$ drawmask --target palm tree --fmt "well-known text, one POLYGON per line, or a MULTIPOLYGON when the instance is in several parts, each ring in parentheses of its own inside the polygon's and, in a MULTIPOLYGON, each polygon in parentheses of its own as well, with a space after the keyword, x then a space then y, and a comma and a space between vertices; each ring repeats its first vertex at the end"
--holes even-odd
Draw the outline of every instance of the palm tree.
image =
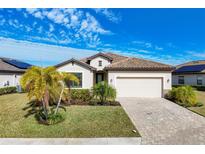
POLYGON ((74 74, 63 72, 61 72, 61 76, 62 80, 68 88, 68 94, 67 92, 68 96, 68 103, 70 103, 71 97, 71 83, 73 82, 77 84, 79 84, 80 81, 79 80, 74 74))
POLYGON ((115 100, 116 96, 116 89, 109 85, 107 82, 103 81, 101 82, 100 82, 94 85, 92 89, 93 93, 93 94, 96 98, 100 100, 100 102, 102 105, 106 103, 109 100, 115 100))
POLYGON ((22 88, 26 90, 28 93, 28 97, 30 100, 33 96, 39 102, 40 102, 43 107, 46 117, 47 119, 49 108, 49 103, 50 97, 52 93, 51 91, 57 87, 59 83, 58 82, 59 78, 59 74, 54 67, 47 67, 45 68, 34 66, 30 68, 29 68, 22 77, 20 81, 22 88))

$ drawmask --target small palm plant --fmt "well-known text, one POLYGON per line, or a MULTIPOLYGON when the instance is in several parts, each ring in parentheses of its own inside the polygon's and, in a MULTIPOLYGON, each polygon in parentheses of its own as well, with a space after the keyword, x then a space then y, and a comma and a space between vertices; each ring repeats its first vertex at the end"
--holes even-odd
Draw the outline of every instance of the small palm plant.
POLYGON ((35 98, 36 102, 40 103, 40 110, 39 115, 40 113, 40 118, 41 120, 43 116, 43 120, 47 121, 49 117, 52 124, 54 120, 56 123, 56 118, 60 120, 62 117, 59 113, 58 115, 58 110, 60 106, 61 100, 66 100, 67 96, 68 97, 70 98, 70 87, 68 87, 68 91, 65 90, 68 80, 69 82, 73 81, 77 83, 79 83, 79 82, 78 78, 74 75, 67 73, 59 73, 56 69, 55 67, 47 67, 45 68, 34 66, 30 68, 29 68, 22 77, 20 81, 22 88, 26 90, 27 93, 28 91, 28 97, 30 101, 33 98, 35 98), (57 105, 54 113, 52 110, 50 113, 50 109, 49 106, 53 103, 57 105), (43 112, 41 112, 41 107, 43 110, 43 112))
POLYGON ((93 92, 94 97, 95 97, 100 100, 100 102, 102 105, 106 103, 107 101, 111 100, 115 100, 116 96, 116 89, 115 89, 106 82, 102 81, 103 82, 100 82, 95 85, 94 86, 92 90, 93 92))
POLYGON ((38 101, 36 102, 40 102, 40 103, 43 108, 46 118, 48 117, 49 105, 50 98, 52 93, 53 89, 58 86, 59 75, 55 68, 53 67, 49 67, 43 68, 35 66, 34 66, 30 68, 26 71, 26 72, 22 77, 20 81, 22 88, 26 90, 28 93, 28 97, 30 101, 33 97, 38 101))

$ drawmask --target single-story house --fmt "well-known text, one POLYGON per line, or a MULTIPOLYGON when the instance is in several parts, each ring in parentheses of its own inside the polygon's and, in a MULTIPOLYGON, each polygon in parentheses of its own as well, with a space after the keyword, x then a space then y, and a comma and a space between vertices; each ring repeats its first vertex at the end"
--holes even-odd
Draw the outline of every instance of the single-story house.
POLYGON ((14 59, 8 58, 4 58, 0 57, 0 88, 10 86, 15 86, 19 85, 19 80, 22 75, 26 70, 29 67, 31 67, 31 65, 27 63, 14 59))
POLYGON ((82 88, 89 89, 95 84, 101 81, 107 81, 111 85, 116 88, 117 92, 117 97, 163 97, 166 92, 171 89, 172 85, 172 79, 171 73, 174 68, 172 66, 160 63, 142 59, 133 57, 129 57, 111 53, 98 53, 94 55, 80 60, 75 59, 71 59, 63 62, 59 64, 55 65, 58 71, 73 73, 80 79, 80 85, 73 85, 73 87, 78 88, 82 88))
POLYGON ((202 60, 198 61, 193 61, 183 64, 177 66, 176 68, 177 69, 173 71, 172 76, 172 81, 173 85, 183 85, 200 86, 205 86, 205 60, 202 60))

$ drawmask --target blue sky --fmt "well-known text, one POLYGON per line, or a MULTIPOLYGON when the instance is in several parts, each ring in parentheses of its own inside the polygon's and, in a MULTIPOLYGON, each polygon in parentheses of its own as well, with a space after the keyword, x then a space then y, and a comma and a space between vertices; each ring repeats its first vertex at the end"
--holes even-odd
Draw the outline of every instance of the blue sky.
POLYGON ((32 64, 45 66, 55 64, 73 57, 77 59, 94 54, 100 51, 111 52, 148 59, 173 65, 176 65, 188 61, 205 59, 205 9, 0 9, 0 56, 15 58, 29 62, 32 64))

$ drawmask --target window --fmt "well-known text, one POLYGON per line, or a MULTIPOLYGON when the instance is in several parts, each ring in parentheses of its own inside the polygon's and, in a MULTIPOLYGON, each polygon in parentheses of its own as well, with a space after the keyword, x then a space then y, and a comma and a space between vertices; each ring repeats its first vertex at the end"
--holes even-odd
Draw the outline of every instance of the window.
POLYGON ((99 66, 102 66, 102 61, 99 61, 99 66))
POLYGON ((197 85, 202 85, 203 84, 202 77, 197 77, 197 85))
POLYGON ((72 88, 82 88, 82 73, 77 73, 79 72, 74 73, 72 72, 69 74, 74 74, 79 80, 79 84, 76 83, 72 81, 69 83, 67 84, 72 88))
POLYGON ((178 76, 178 84, 184 84, 184 76, 178 76))

